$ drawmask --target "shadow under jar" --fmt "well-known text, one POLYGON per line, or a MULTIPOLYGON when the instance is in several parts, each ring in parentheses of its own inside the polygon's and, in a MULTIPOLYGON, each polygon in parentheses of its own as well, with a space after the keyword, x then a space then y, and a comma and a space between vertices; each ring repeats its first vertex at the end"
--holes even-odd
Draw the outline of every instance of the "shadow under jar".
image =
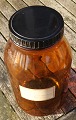
POLYGON ((11 80, 10 78, 11 83, 17 102, 22 109, 28 113, 32 115, 39 116, 48 115, 54 113, 55 110, 59 107, 60 103, 63 98, 63 93, 64 95, 66 91, 67 93, 68 85, 68 79, 70 72, 72 58, 71 55, 71 50, 69 45, 66 39, 63 34, 64 32, 64 22, 62 16, 55 10, 51 8, 42 6, 31 6, 22 9, 13 14, 9 21, 10 37, 6 45, 5 51, 4 54, 4 60, 9 73, 11 80))

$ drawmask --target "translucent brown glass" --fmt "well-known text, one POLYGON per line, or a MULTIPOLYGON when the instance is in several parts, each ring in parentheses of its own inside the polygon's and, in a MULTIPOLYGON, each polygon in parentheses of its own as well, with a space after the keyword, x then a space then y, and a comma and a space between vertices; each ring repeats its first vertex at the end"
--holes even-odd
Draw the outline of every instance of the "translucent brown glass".
POLYGON ((71 50, 66 38, 63 37, 62 39, 52 46, 51 47, 40 50, 30 50, 24 49, 15 45, 12 41, 13 40, 8 40, 5 50, 4 55, 4 60, 9 73, 11 79, 10 79, 13 90, 16 98, 17 102, 22 109, 28 113, 32 115, 42 116, 43 115, 47 115, 52 113, 57 109, 60 104, 62 97, 63 99, 63 95, 67 90, 68 86, 68 82, 67 78, 69 77, 71 65, 72 58, 71 55, 71 50), (27 88, 36 89, 44 89, 49 88, 53 86, 55 86, 55 97, 51 99, 42 101, 34 101, 26 99, 22 97, 21 96, 19 85, 20 85, 27 88))

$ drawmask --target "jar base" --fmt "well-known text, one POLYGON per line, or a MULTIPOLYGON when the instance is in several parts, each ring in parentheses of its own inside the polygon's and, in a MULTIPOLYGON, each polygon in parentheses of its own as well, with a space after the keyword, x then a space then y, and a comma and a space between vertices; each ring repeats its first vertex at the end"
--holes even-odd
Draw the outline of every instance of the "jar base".
POLYGON ((57 114, 54 112, 57 111, 57 110, 60 106, 60 102, 59 102, 55 105, 56 106, 49 109, 45 109, 45 110, 40 108, 34 109, 34 108, 30 110, 26 110, 23 108, 21 107, 23 106, 18 105, 23 109, 21 110, 25 110, 23 111, 30 115, 35 116, 45 116, 57 114))

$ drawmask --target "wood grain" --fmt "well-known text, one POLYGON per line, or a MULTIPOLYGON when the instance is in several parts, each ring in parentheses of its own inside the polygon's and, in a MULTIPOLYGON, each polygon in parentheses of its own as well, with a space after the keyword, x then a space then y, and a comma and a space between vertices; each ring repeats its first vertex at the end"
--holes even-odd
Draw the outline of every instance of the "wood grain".
POLYGON ((54 0, 46 0, 48 1, 44 0, 39 0, 47 6, 57 10, 58 12, 59 10, 59 12, 63 17, 65 22, 69 27, 70 25, 70 28, 76 32, 76 18, 72 15, 65 9, 59 4, 54 0))
POLYGON ((8 41, 9 38, 9 33, 8 22, 6 18, 0 13, 0 31, 8 41))
POLYGON ((59 120, 76 120, 76 109, 63 116, 58 119, 59 120))
POLYGON ((28 6, 21 0, 19 0, 19 3, 18 0, 6 0, 17 10, 18 10, 22 8, 28 6))
POLYGON ((59 4, 60 2, 60 6, 61 4, 64 8, 65 6, 65 10, 66 9, 76 17, 76 5, 73 1, 69 0, 56 0, 59 4))
POLYGON ((9 102, 1 90, 0 91, 0 120, 10 120, 11 117, 11 120, 20 120, 16 113, 14 111, 9 102))
POLYGON ((66 114, 75 108, 76 108, 76 98, 71 94, 69 90, 68 91, 68 92, 66 96, 64 95, 63 101, 64 99, 63 103, 64 102, 62 107, 61 107, 64 113, 66 114))
POLYGON ((0 33, 0 56, 3 60, 4 58, 4 53, 3 55, 4 51, 4 50, 6 42, 2 35, 0 33))
POLYGON ((70 77, 68 81, 68 86, 74 97, 76 98, 76 72, 72 71, 71 70, 71 74, 70 77))
POLYGON ((0 13, 0 31, 8 41, 9 38, 9 33, 8 22, 6 18, 0 13))
POLYGON ((11 16, 15 11, 13 7, 5 0, 0 0, 0 10, 7 19, 9 20, 11 16))
POLYGON ((76 2, 76 0, 70 0, 73 1, 75 4, 76 2))
POLYGON ((74 68, 75 70, 76 66, 76 52, 72 50, 72 68, 74 68))
POLYGON ((64 27, 64 34, 71 46, 76 50, 76 33, 74 32, 65 24, 64 27))
POLYGON ((30 6, 33 5, 44 5, 38 0, 23 0, 26 4, 30 6))
POLYGON ((0 88, 5 95, 6 97, 9 101, 15 111, 22 120, 29 120, 27 119, 27 115, 19 108, 17 103, 16 102, 13 91, 11 87, 7 73, 6 69, 4 65, 0 59, 0 88), (24 118, 25 119, 23 119, 23 118, 24 118))

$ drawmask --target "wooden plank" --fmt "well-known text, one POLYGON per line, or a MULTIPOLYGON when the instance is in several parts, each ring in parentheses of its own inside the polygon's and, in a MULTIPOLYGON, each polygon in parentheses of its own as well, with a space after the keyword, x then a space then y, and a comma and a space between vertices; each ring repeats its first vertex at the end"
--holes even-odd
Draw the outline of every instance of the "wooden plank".
POLYGON ((23 0, 26 4, 30 6, 31 5, 44 5, 38 0, 23 0))
POLYGON ((75 70, 76 66, 76 53, 73 49, 72 52, 72 68, 74 68, 75 70))
POLYGON ((76 0, 70 0, 73 1, 75 4, 76 2, 76 0))
POLYGON ((12 90, 8 77, 6 69, 4 65, 0 59, 0 88, 5 95, 6 97, 9 101, 15 111, 22 120, 29 120, 27 118, 27 114, 22 111, 22 108, 21 110, 16 102, 13 91, 12 90))
POLYGON ((74 109, 74 110, 70 112, 62 117, 61 117, 57 120, 76 120, 76 109, 74 109))
MULTIPOLYGON (((53 114, 55 115, 50 115, 42 117, 45 119, 43 120, 55 120, 62 116, 63 116, 64 113, 63 112, 60 108, 59 110, 55 111, 57 112, 53 114)), ((42 120, 41 118, 40 120, 42 120)))
POLYGON ((71 46, 76 50, 76 33, 74 32, 65 24, 64 27, 64 34, 71 46))
POLYGON ((68 81, 68 87, 74 96, 76 97, 76 72, 72 71, 71 72, 70 77, 68 81))
POLYGON ((9 33, 8 22, 6 18, 0 13, 0 31, 8 41, 9 38, 9 33))
POLYGON ((9 20, 11 16, 15 11, 13 7, 5 0, 0 0, 0 10, 7 19, 9 20))
POLYGON ((69 0, 55 0, 62 5, 64 7, 76 17, 76 5, 73 1, 69 0))
POLYGON ((54 120, 59 117, 63 115, 63 113, 61 109, 59 111, 55 112, 56 114, 55 115, 51 115, 42 117, 38 117, 29 115, 22 110, 18 105, 15 99, 14 94, 11 87, 8 77, 6 69, 4 65, 0 59, 0 76, 1 74, 0 79, 0 88, 5 95, 6 97, 7 98, 14 109, 16 113, 17 113, 21 120, 51 120, 49 119, 54 120))
POLYGON ((14 111, 9 102, 6 98, 4 94, 0 91, 0 120, 10 120, 11 117, 11 120, 20 120, 16 113, 14 111))
POLYGON ((62 107, 61 107, 65 114, 66 114, 76 108, 76 98, 72 95, 70 91, 68 89, 68 93, 67 91, 66 95, 64 95, 64 97, 62 99, 62 103, 63 103, 62 107))
POLYGON ((6 0, 17 10, 18 10, 22 8, 28 6, 21 0, 19 0, 19 3, 18 0, 6 0))
POLYGON ((66 114, 72 110, 76 108, 76 97, 75 99, 76 95, 75 97, 76 87, 76 72, 74 72, 71 68, 70 78, 69 76, 68 83, 68 92, 66 92, 63 96, 61 104, 63 106, 61 108, 64 112, 66 114), (72 91, 71 88, 74 88, 75 86, 75 91, 72 91))
POLYGON ((47 6, 57 10, 58 12, 59 10, 59 12, 63 17, 65 22, 69 27, 70 25, 70 28, 74 30, 76 33, 76 18, 72 15, 65 9, 59 4, 54 0, 40 0, 41 2, 47 6))
POLYGON ((2 35, 0 33, 0 56, 3 60, 4 58, 4 53, 3 55, 4 51, 4 50, 6 42, 2 35))

